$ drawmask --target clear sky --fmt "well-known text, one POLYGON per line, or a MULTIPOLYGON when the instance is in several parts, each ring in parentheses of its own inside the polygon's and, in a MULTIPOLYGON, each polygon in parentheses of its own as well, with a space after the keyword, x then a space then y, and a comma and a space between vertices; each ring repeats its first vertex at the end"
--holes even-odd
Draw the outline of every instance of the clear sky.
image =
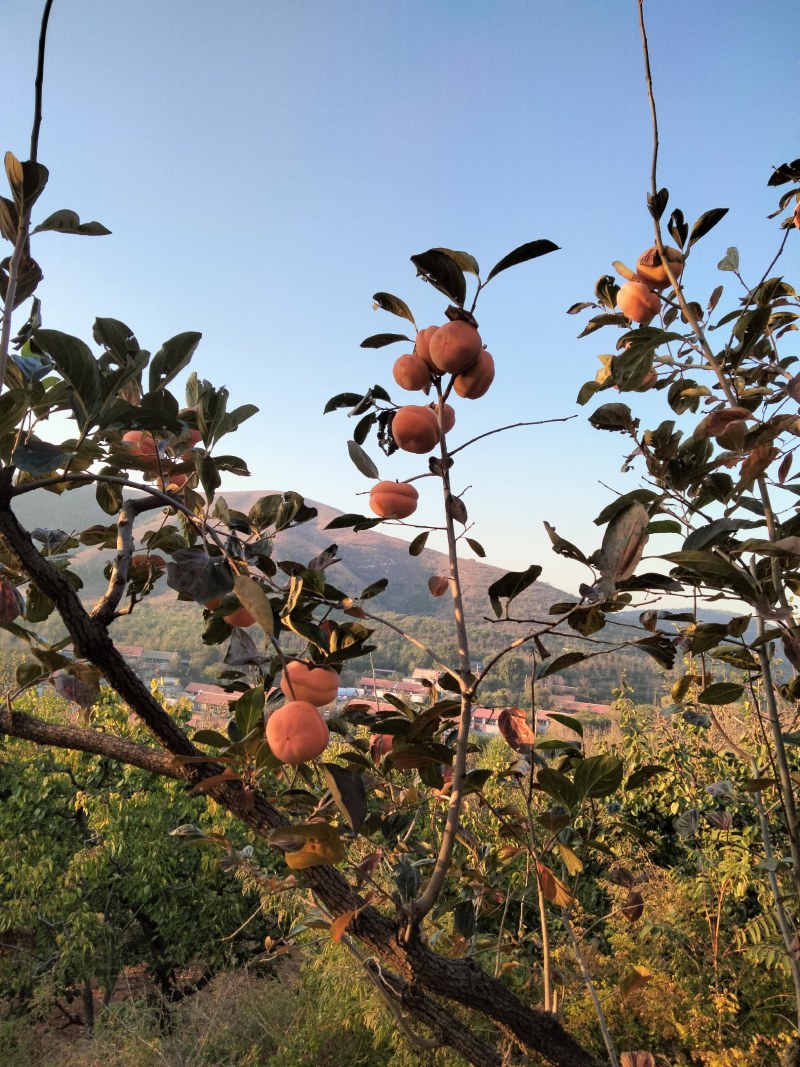
MULTIPOLYGON (((230 448, 248 460, 253 477, 230 488, 293 489, 347 511, 365 511, 369 483, 349 462, 345 444, 353 429, 343 414, 321 415, 328 396, 381 383, 402 403, 416 400, 393 386, 390 366, 405 349, 361 350, 361 339, 376 332, 405 332, 403 321, 372 308, 372 293, 383 289, 406 299, 421 326, 442 322, 445 300, 416 278, 408 256, 436 245, 468 250, 486 271, 513 247, 536 238, 551 238, 562 250, 498 276, 477 307, 482 336, 497 363, 497 379, 484 400, 458 402, 454 444, 504 423, 574 415, 574 422, 497 434, 464 453, 453 475, 492 563, 513 569, 540 562, 547 580, 570 589, 585 575, 551 553, 542 520, 590 552, 600 541, 591 521, 615 491, 634 489, 635 475, 620 473, 625 441, 591 430, 574 396, 616 339, 611 330, 576 341, 583 321, 564 313, 573 302, 591 298, 594 282, 618 258, 631 264, 653 238, 645 204, 652 144, 635 1, 623 0, 55 0, 48 46, 40 158, 52 173, 37 218, 66 206, 111 228, 110 238, 84 238, 45 234, 33 240, 46 277, 40 288, 46 325, 90 339, 96 315, 119 317, 153 350, 173 333, 198 329, 204 336, 194 367, 201 376, 229 387, 233 403, 255 402, 262 412, 230 439, 230 448)), ((729 215, 697 248, 684 277, 691 296, 704 301, 720 279, 714 268, 730 244, 741 247, 745 277, 761 272, 778 242, 776 223, 765 220, 778 197, 765 186, 772 166, 800 155, 797 9, 789 0, 758 5, 739 0, 649 0, 646 9, 661 134, 660 180, 690 222, 709 207, 730 207, 729 215)), ((4 60, 2 147, 28 158, 39 0, 5 0, 0 7, 4 60)), ((406 478, 425 469, 425 461, 402 453, 386 460, 372 440, 367 446, 385 478, 406 478)), ((420 521, 436 521, 438 500, 433 482, 423 482, 420 521)), ((790 245, 782 270, 797 270, 800 235, 790 245)), ((634 409, 645 418, 655 405, 638 397, 634 409)))

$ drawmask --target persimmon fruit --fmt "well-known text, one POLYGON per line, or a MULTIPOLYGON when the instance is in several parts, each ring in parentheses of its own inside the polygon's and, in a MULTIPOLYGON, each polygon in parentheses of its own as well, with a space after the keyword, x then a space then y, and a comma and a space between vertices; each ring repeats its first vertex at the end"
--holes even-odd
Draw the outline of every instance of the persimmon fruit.
POLYGON ((481 337, 476 328, 467 322, 457 319, 444 324, 432 335, 429 345, 430 359, 440 372, 455 374, 460 373, 476 361, 482 349, 481 337))
POLYGON ((431 370, 428 364, 418 355, 403 355, 398 358, 393 367, 393 376, 397 384, 402 388, 409 391, 427 390, 431 383, 431 370))
POLYGON ((370 492, 370 508, 374 513, 382 518, 394 517, 400 519, 408 518, 416 510, 418 503, 418 492, 414 486, 404 482, 380 481, 373 486, 370 492))
MULTIPOLYGON (((239 608, 235 608, 223 616, 224 620, 232 627, 247 628, 255 623, 255 618, 246 607, 240 606, 239 608)), ((224 598, 220 596, 208 601, 203 605, 210 610, 216 610, 221 604, 224 598)))
POLYGON ((282 764, 297 765, 320 756, 329 743, 329 730, 327 724, 317 707, 307 701, 293 700, 272 712, 267 721, 266 730, 266 739, 272 752, 282 764))
POLYGON ((437 326, 430 326, 418 331, 415 341, 415 354, 424 361, 435 374, 440 373, 438 369, 433 363, 430 357, 430 340, 440 327, 437 326))
POLYGON ((621 286, 617 294, 617 305, 622 313, 631 321, 647 325, 660 310, 660 300, 657 294, 651 291, 645 283, 636 281, 630 281, 621 286))
POLYGON ((123 445, 132 453, 144 458, 151 458, 157 456, 157 444, 152 434, 147 431, 132 430, 125 433, 122 438, 123 445))
POLYGON ((436 415, 430 408, 416 405, 409 405, 401 408, 395 412, 391 427, 392 436, 400 449, 416 454, 424 454, 430 452, 438 444, 440 437, 439 423, 436 415))
POLYGON ((394 741, 394 736, 390 734, 372 734, 370 738, 370 753, 374 763, 378 763, 387 754, 392 750, 394 741))
POLYGON ((338 692, 340 677, 336 670, 318 666, 301 660, 292 660, 285 665, 280 685, 281 690, 288 699, 310 703, 316 707, 322 707, 334 701, 338 692))
POLYGON ((440 407, 442 412, 441 423, 441 430, 446 434, 452 430, 455 424, 456 420, 455 412, 452 406, 446 403, 432 403, 430 406, 438 420, 440 407))
POLYGON ((495 366, 493 358, 487 351, 481 350, 477 360, 468 368, 454 377, 453 384, 454 390, 459 397, 470 399, 476 399, 485 395, 494 380, 495 374, 495 366))
MULTIPOLYGON (((638 280, 645 284, 650 288, 660 290, 668 288, 672 284, 668 278, 662 257, 655 245, 649 248, 639 256, 636 265, 636 273, 638 280)), ((665 246, 664 251, 666 260, 676 280, 680 277, 684 266, 684 257, 679 250, 671 246, 665 246)))

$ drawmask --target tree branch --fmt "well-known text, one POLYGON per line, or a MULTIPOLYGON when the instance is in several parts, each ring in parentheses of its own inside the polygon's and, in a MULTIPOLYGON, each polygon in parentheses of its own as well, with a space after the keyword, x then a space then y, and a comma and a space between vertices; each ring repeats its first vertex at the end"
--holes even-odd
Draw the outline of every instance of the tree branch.
POLYGON ((124 764, 138 767, 149 772, 176 779, 183 779, 187 776, 170 754, 97 730, 66 724, 47 722, 21 712, 6 710, 0 713, 0 734, 34 742, 39 745, 81 751, 107 757, 124 764))

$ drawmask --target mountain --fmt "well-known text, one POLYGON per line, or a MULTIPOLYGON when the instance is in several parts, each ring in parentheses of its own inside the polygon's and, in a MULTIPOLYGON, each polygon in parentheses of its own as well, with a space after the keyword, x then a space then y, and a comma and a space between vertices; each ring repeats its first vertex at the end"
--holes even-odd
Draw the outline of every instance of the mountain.
MULTIPOLYGON (((352 529, 325 530, 326 525, 343 513, 325 504, 309 500, 307 504, 318 510, 317 518, 276 536, 274 559, 306 563, 335 543, 340 562, 326 572, 329 582, 350 596, 358 597, 363 589, 384 577, 390 585, 379 598, 380 608, 404 615, 420 615, 448 619, 452 610, 450 596, 433 597, 427 588, 428 577, 449 575, 447 554, 426 548, 417 556, 410 556, 408 542, 375 529, 355 533, 352 529)), ((98 507, 92 488, 82 488, 57 496, 43 492, 26 494, 15 502, 14 511, 27 528, 55 527, 68 532, 81 530, 93 524, 107 525, 114 520, 98 507)), ((469 554, 458 561, 468 622, 494 616, 486 589, 506 572, 482 562, 468 549, 469 554)), ((545 618, 550 604, 570 597, 546 583, 537 582, 514 601, 514 615, 524 618, 545 618)), ((103 588, 102 568, 109 555, 91 547, 79 550, 75 566, 85 582, 84 596, 98 596, 103 588)), ((256 502, 272 490, 221 493, 231 509, 248 513, 256 502)), ((161 522, 161 512, 140 521, 141 532, 161 522)))

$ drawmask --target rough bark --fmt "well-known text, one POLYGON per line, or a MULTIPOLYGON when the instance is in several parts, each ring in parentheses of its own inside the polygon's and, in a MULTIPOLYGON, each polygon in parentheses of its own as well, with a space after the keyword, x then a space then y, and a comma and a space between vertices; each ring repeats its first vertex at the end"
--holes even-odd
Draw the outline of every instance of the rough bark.
MULTIPOLYGON (((488 1047, 432 998, 448 999, 482 1015, 512 1036, 520 1045, 559 1067, 598 1067, 599 1061, 572 1038, 554 1017, 529 1007, 503 984, 483 971, 473 960, 444 958, 431 950, 417 933, 408 943, 400 940, 400 925, 364 902, 355 889, 334 867, 319 866, 303 871, 303 879, 334 917, 359 909, 348 930, 407 983, 403 1003, 409 1014, 434 1030, 444 1040, 457 1029, 461 1034, 458 1051, 477 1067, 494 1067, 495 1061, 480 1051, 488 1047)), ((45 560, 10 508, 12 491, 5 478, 0 485, 0 532, 28 575, 52 601, 70 633, 77 656, 93 664, 170 754, 180 757, 204 756, 169 716, 117 650, 105 627, 89 616, 67 581, 45 560)), ((270 830, 287 826, 289 821, 260 794, 247 803, 240 783, 233 781, 213 785, 205 791, 265 839, 270 830)), ((182 766, 182 776, 197 782, 220 773, 222 767, 211 760, 182 766)), ((15 716, 4 729, 14 735, 15 716)))

